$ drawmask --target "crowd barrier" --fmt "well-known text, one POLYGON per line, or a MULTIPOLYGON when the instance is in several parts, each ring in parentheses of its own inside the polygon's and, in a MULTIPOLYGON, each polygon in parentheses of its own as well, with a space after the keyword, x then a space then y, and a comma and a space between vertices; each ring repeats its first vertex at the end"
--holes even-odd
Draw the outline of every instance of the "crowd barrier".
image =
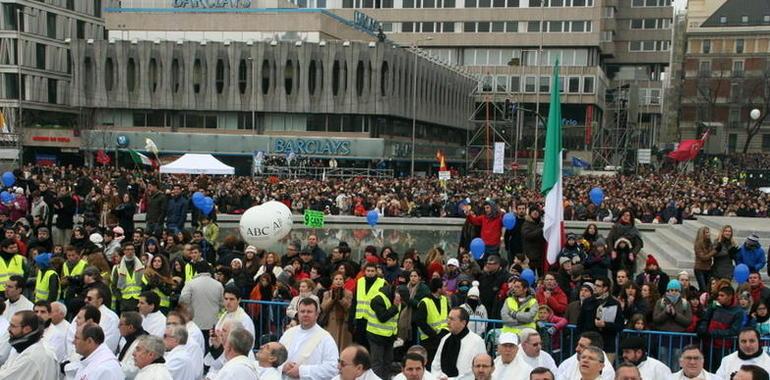
MULTIPOLYGON (((639 336, 645 339, 648 355, 661 361, 674 371, 680 370, 679 357, 683 347, 693 344, 700 347, 706 359, 705 366, 714 373, 718 367, 722 358, 736 351, 738 347, 737 337, 721 339, 706 337, 700 337, 696 334, 649 330, 636 330, 624 329, 616 338, 616 360, 622 361, 621 341, 628 336, 639 336)), ((256 331, 265 339, 271 336, 280 337, 287 323, 286 310, 289 302, 273 301, 241 300, 244 307, 254 320, 256 331)), ((573 355, 579 336, 575 325, 569 325, 553 334, 548 334, 548 329, 552 324, 544 323, 538 325, 537 329, 542 337, 542 349, 552 355, 557 364, 573 355)), ((474 323, 487 325, 483 334, 490 355, 495 355, 497 338, 503 324, 503 320, 470 318, 469 328, 473 329, 474 323)), ((770 353, 770 337, 763 337, 759 342, 764 351, 770 353)))

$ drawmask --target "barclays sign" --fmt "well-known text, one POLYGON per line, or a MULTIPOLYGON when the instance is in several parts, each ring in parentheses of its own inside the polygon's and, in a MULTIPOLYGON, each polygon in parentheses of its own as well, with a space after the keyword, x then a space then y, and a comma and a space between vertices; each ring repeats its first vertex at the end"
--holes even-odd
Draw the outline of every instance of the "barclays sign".
POLYGON ((214 8, 250 8, 253 0, 172 0, 173 8, 211 9, 214 8))
POLYGON ((294 152, 295 154, 306 155, 346 156, 351 154, 351 140, 324 139, 322 138, 317 139, 305 138, 277 138, 273 140, 272 148, 272 152, 279 153, 285 153, 294 152))

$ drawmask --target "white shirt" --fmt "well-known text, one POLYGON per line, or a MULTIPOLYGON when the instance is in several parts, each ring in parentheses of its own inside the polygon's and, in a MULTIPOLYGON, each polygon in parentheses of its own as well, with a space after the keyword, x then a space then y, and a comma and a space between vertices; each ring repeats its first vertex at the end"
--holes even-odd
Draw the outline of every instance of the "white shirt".
POLYGON ((59 363, 67 357, 67 347, 66 340, 70 324, 67 320, 63 320, 57 325, 52 324, 44 331, 43 340, 47 346, 53 350, 59 363))
MULTIPOLYGON (((581 375, 579 371, 579 364, 577 358, 577 352, 561 363, 561 364, 558 368, 558 373, 556 374, 556 378, 562 380, 581 380, 581 375)), ((603 380, 614 380, 615 374, 614 368, 612 366, 611 362, 605 353, 604 369, 603 367, 600 378, 603 380)))
POLYGON ((165 332, 166 326, 166 316, 159 311, 154 312, 147 315, 143 317, 142 328, 150 335, 156 336, 162 338, 163 338, 165 332))
MULTIPOLYGON (((463 337, 460 343, 460 349, 456 364, 458 372, 458 377, 449 377, 449 380, 456 379, 473 379, 474 377, 472 370, 472 360, 477 354, 486 353, 486 347, 483 339, 478 335, 469 330, 467 335, 463 337)), ((451 334, 446 334, 441 340, 431 366, 431 371, 435 377, 440 378, 445 375, 441 368, 441 357, 444 345, 451 334)))
POLYGON ((693 378, 689 378, 684 375, 684 370, 680 370, 680 371, 673 374, 674 378, 674 380, 718 380, 718 379, 715 375, 708 372, 705 369, 701 371, 699 375, 693 378))
POLYGON ((10 336, 8 330, 9 325, 9 321, 4 317, 0 316, 0 365, 4 364, 7 360, 10 354, 11 346, 9 343, 10 336))
POLYGON ((163 363, 154 363, 156 364, 151 364, 141 369, 135 378, 137 380, 173 380, 169 372, 169 371, 163 363))
POLYGON ((716 378, 729 380, 732 374, 738 371, 742 365, 749 364, 754 364, 765 369, 770 368, 770 356, 764 351, 760 356, 747 360, 743 360, 738 357, 738 351, 735 352, 722 358, 721 364, 716 373, 716 378))
MULTIPOLYGON (((372 369, 369 369, 360 376, 355 379, 356 380, 382 380, 374 373, 372 369)), ((341 376, 338 374, 331 380, 341 380, 341 376)))
POLYGON ((45 342, 39 341, 26 349, 12 360, 8 360, 0 369, 0 380, 14 380, 18 379, 31 380, 46 380, 59 378, 59 365, 54 352, 43 343, 45 342))
MULTIPOLYGON (((207 373, 207 377, 212 378, 224 367, 226 360, 224 353, 220 354, 220 356, 216 358, 213 357, 210 352, 204 356, 203 361, 203 365, 210 367, 207 373)), ((249 350, 247 357, 250 360, 256 360, 254 356, 253 350, 249 350)))
POLYGON ((165 353, 166 366, 173 380, 189 380, 198 379, 202 376, 203 368, 203 360, 202 355, 198 358, 194 358, 190 349, 191 348, 197 351, 197 347, 187 345, 180 345, 165 353))
POLYGON ((494 361, 494 371, 491 377, 492 380, 529 380, 530 373, 534 367, 531 367, 521 356, 525 356, 523 350, 519 350, 515 358, 509 364, 504 364, 501 357, 497 356, 494 361))
POLYGON ((240 322, 246 330, 250 332, 252 336, 255 336, 255 330, 254 323, 250 316, 239 306, 236 311, 232 312, 227 312, 220 317, 215 327, 217 330, 221 329, 224 323, 229 320, 240 322))
POLYGON ((185 326, 188 332, 188 344, 193 344, 199 347, 201 353, 205 353, 205 339, 200 328, 192 321, 189 321, 185 326))
POLYGON ((119 318, 116 313, 115 313, 103 304, 98 308, 101 314, 99 326, 102 327, 105 337, 105 343, 109 349, 114 353, 117 349, 120 336, 118 327, 119 323, 119 318))
POLYGON ((299 374, 301 380, 329 380, 338 374, 338 369, 337 364, 339 357, 339 350, 333 338, 326 330, 316 324, 308 329, 303 329, 301 325, 295 326, 285 331, 280 340, 288 352, 288 358, 286 362, 294 362, 299 364, 299 374), (304 343, 312 341, 313 347, 309 347, 304 343), (304 354, 308 357, 304 360, 300 360, 304 354))
POLYGON ((34 306, 32 302, 23 295, 20 295, 19 299, 15 302, 11 302, 9 299, 5 301, 6 308, 3 315, 6 319, 10 321, 11 317, 18 311, 32 311, 34 306))
MULTIPOLYGON (((139 371, 139 368, 137 367, 133 358, 133 353, 136 348, 139 339, 134 339, 123 357, 119 362, 123 373, 126 379, 129 380, 134 379, 139 371)), ((124 338, 121 337, 121 348, 118 352, 118 356, 126 342, 124 338)))
POLYGON ((213 377, 208 377, 212 380, 259 380, 259 375, 258 366, 256 362, 242 355, 241 355, 227 361, 222 369, 213 377))
POLYGON ((80 362, 80 367, 77 371, 74 378, 76 380, 124 380, 125 378, 116 357, 105 344, 101 344, 98 348, 87 357, 80 362))
POLYGON ((523 361, 529 365, 532 369, 540 367, 545 367, 552 371, 552 373, 556 374, 558 370, 554 360, 549 353, 542 350, 540 350, 538 357, 531 357, 527 356, 523 350, 521 350, 517 357, 520 355, 523 361))
MULTIPOLYGON (((422 380, 436 380, 435 376, 426 369, 423 375, 422 380)), ((406 376, 401 372, 394 376, 391 380, 406 380, 406 376)))
POLYGON ((654 358, 648 356, 646 360, 639 364, 637 367, 639 369, 642 379, 666 379, 670 378, 672 374, 670 369, 666 365, 654 358))
POLYGON ((273 367, 258 367, 259 372, 259 380, 282 380, 282 375, 278 369, 273 367))

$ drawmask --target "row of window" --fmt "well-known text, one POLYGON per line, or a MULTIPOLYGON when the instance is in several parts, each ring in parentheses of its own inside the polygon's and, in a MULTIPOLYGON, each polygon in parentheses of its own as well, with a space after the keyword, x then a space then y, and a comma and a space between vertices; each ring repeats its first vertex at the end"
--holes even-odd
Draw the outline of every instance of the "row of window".
POLYGON ((671 41, 665 40, 661 40, 657 41, 653 40, 647 40, 643 41, 629 41, 629 51, 634 52, 644 52, 665 51, 669 51, 671 46, 671 41))
MULTIPOLYGON (((592 21, 542 21, 542 32, 556 33, 565 32, 577 33, 582 32, 592 32, 592 21)), ((527 24, 527 32, 541 32, 541 21, 529 21, 527 24)))
MULTIPOLYGON (((540 21, 490 21, 468 22, 450 22, 388 22, 382 23, 383 32, 388 33, 453 33, 457 32, 472 33, 515 33, 520 31, 533 32, 540 32, 540 21)), ((592 32, 592 21, 543 21, 545 27, 544 32, 555 33, 588 33, 592 32)))
POLYGON ((672 0, 632 0, 632 7, 668 7, 672 6, 672 0))
POLYGON ((654 18, 650 19, 630 19, 630 29, 638 30, 643 29, 670 29, 671 25, 672 19, 668 18, 654 18))
MULTIPOLYGON (((414 8, 523 8, 555 7, 594 7, 594 0, 542 0, 542 5, 540 0, 462 0, 460 3, 455 0, 342 0, 342 8, 372 8, 376 9, 383 8, 405 8, 409 9, 414 8)), ((301 8, 307 7, 312 2, 316 2, 319 8, 326 8, 326 0, 291 0, 301 8)))
MULTIPOLYGON (((744 60, 734 60, 731 67, 733 76, 742 76, 744 72, 744 60)), ((711 61, 705 60, 699 61, 699 74, 706 76, 710 76, 712 68, 711 61)))
MULTIPOLYGON (((749 22, 749 16, 747 15, 744 15, 740 16, 740 23, 743 24, 748 24, 749 22)), ((722 24, 727 24, 728 22, 728 17, 726 16, 720 16, 719 19, 719 23, 722 24)), ((761 21, 765 24, 770 24, 770 15, 764 15, 763 17, 763 21, 761 21)))
MULTIPOLYGON (((485 75, 479 84, 479 91, 484 92, 511 93, 550 93, 551 76, 540 76, 538 81, 538 76, 525 76, 523 82, 519 76, 496 75, 498 76, 485 75)), ((592 76, 568 76, 559 78, 559 88, 561 93, 576 94, 593 94, 595 90, 594 84, 595 78, 592 76)))
MULTIPOLYGON (((483 48, 479 49, 462 49, 459 51, 451 49, 430 49, 429 52, 433 55, 449 63, 460 62, 465 66, 505 66, 510 64, 513 66, 537 66, 538 57, 537 50, 507 49, 483 48), (462 54, 462 60, 458 60, 453 59, 452 53, 458 54, 462 54)), ((589 49, 544 49, 540 57, 541 66, 550 66, 558 59, 561 66, 579 66, 583 67, 593 65, 590 58, 589 49)))
MULTIPOLYGON (((706 54, 710 54, 712 51, 711 40, 705 39, 701 41, 701 53, 706 54)), ((745 49, 745 39, 735 39, 734 50, 735 53, 744 53, 745 49)))
MULTIPOLYGON (((48 12, 40 10, 34 13, 30 13, 27 8, 17 4, 5 3, 2 5, 3 25, 6 30, 18 30, 20 24, 22 32, 39 34, 39 35, 54 39, 62 39, 70 35, 66 31, 72 18, 63 16, 53 12, 48 12), (63 25, 65 26, 63 34, 58 33, 57 22, 57 17, 64 17, 63 25), (17 11, 22 11, 18 15, 17 21, 17 11)), ((86 39, 86 34, 87 24, 84 20, 75 19, 75 25, 74 36, 80 39, 86 39)))

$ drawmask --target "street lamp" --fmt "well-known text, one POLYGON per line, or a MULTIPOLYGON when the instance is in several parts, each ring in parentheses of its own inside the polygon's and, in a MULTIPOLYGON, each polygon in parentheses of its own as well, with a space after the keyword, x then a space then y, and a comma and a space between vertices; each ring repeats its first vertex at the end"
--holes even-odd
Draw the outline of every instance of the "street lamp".
POLYGON ((757 121, 761 116, 761 112, 760 110, 755 108, 750 111, 750 116, 752 120, 757 121))
POLYGON ((417 53, 418 43, 425 41, 429 41, 433 39, 433 37, 427 37, 423 39, 415 40, 412 45, 412 48, 414 56, 413 77, 412 106, 413 115, 412 126, 411 151, 411 161, 410 176, 414 178, 415 172, 415 155, 416 133, 416 106, 417 88, 416 90, 417 82, 417 61, 418 55, 417 53))

